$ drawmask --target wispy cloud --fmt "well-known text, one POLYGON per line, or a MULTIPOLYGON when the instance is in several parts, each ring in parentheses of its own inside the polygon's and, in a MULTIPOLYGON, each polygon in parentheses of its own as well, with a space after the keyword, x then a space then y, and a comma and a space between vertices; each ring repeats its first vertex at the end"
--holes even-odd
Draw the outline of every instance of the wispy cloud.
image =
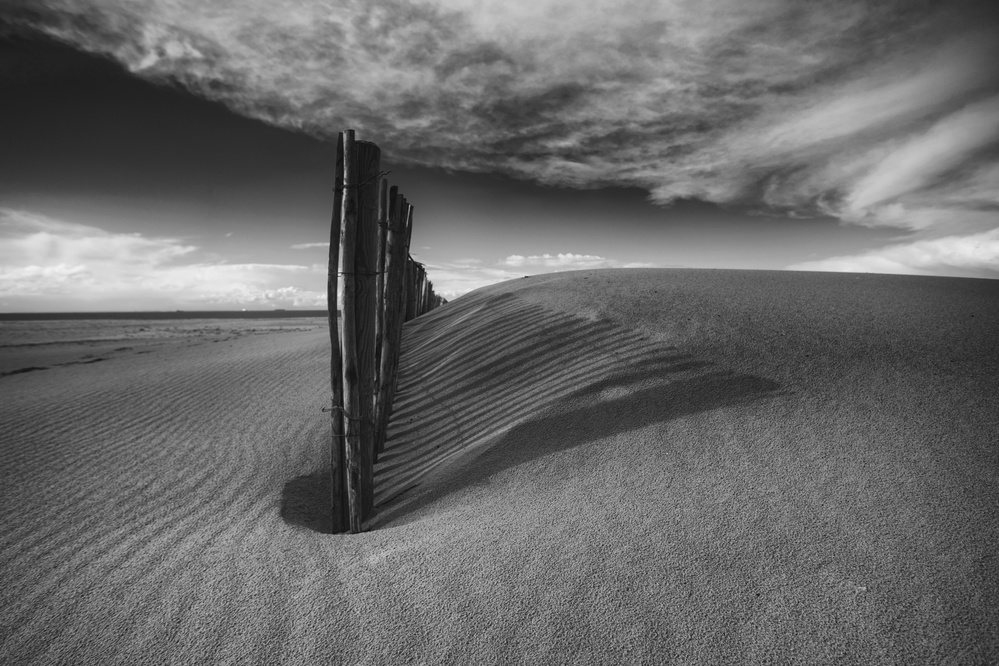
POLYGON ((547 269, 553 272, 559 270, 569 270, 610 267, 616 263, 601 256, 566 253, 560 253, 553 255, 547 254, 526 256, 520 255, 510 255, 500 262, 502 265, 519 268, 526 267, 547 269))
POLYGON ((999 133, 996 123, 999 89, 999 29, 996 10, 976 0, 846 0, 814 4, 791 0, 511 0, 487 4, 476 0, 221 0, 7 0, 7 21, 116 58, 140 77, 174 81, 245 114, 325 138, 347 126, 378 142, 392 161, 464 170, 498 172, 551 184, 586 187, 616 184, 646 188, 654 200, 665 204, 682 197, 804 216, 824 213, 852 223, 952 236, 956 229, 982 224, 980 212, 999 210, 999 190, 995 186, 999 133), (928 208, 948 210, 948 215, 926 214, 928 208))
POLYGON ((253 263, 229 264, 204 253, 181 239, 109 232, 96 227, 58 220, 28 211, 0 209, 0 299, 6 309, 93 309, 103 307, 139 309, 173 308, 177 306, 202 307, 266 307, 325 306, 325 292, 314 288, 321 283, 314 269, 308 266, 253 263))
POLYGON ((328 249, 330 246, 330 242, 315 242, 311 243, 306 243, 296 244, 290 245, 291 249, 300 250, 312 249, 317 248, 324 248, 328 249))
MULTIPOLYGON (((974 162, 976 153, 982 153, 999 139, 999 96, 969 105, 941 119, 927 129, 904 141, 884 156, 874 167, 854 184, 846 199, 846 209, 853 214, 859 214, 887 201, 897 201, 901 196, 921 190, 947 176, 948 172, 974 162)), ((999 190, 994 193, 999 204, 999 190)))
POLYGON ((795 270, 836 271, 937 275, 948 275, 958 277, 986 277, 999 278, 999 228, 982 233, 960 236, 952 236, 892 245, 881 249, 853 256, 840 256, 817 261, 795 264, 787 268, 795 270))
POLYGON ((595 255, 589 255, 569 253, 560 253, 554 254, 544 253, 546 254, 525 256, 521 255, 511 255, 500 261, 500 265, 519 268, 541 269, 546 272, 608 268, 644 268, 655 267, 655 264, 644 262, 624 262, 595 255))

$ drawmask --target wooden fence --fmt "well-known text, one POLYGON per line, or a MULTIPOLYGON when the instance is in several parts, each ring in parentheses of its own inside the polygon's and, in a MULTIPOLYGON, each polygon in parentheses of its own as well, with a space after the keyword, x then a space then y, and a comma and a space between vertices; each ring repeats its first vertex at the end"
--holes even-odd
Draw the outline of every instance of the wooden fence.
POLYGON ((396 382, 403 323, 447 302, 435 293, 423 265, 413 260, 409 253, 414 207, 381 176, 379 147, 367 141, 356 141, 353 129, 338 134, 327 288, 331 350, 330 378, 332 392, 331 505, 333 533, 358 533, 373 511, 373 466, 385 445, 396 382))

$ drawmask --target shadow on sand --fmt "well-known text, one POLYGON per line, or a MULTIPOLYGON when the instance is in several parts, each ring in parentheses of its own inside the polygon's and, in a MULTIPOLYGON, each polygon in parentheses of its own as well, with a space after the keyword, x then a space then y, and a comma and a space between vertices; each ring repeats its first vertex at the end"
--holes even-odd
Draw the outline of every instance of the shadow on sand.
MULTIPOLYGON (((476 296, 431 312, 407 324, 397 398, 386 448, 375 467, 375 526, 405 516, 456 490, 482 482, 488 476, 543 456, 691 414, 744 404, 776 394, 781 386, 768 379, 729 371, 606 319, 556 312, 508 294, 476 296), (424 492, 411 493, 432 477, 424 492)), ((319 531, 328 530, 328 480, 319 473, 290 480, 283 492, 281 515, 288 522, 319 531)))
POLYGON ((399 492, 376 507, 377 524, 382 524, 416 513, 444 497, 465 488, 484 483, 493 475, 548 455, 693 414, 746 404, 777 395, 781 387, 775 381, 755 376, 714 370, 698 376, 670 379, 666 374, 636 373, 614 377, 587 386, 569 395, 542 415, 518 423, 482 450, 461 458, 424 491, 407 500, 406 495, 421 483, 400 487, 399 492), (575 407, 569 406, 579 401, 591 403, 575 407), (649 387, 649 378, 661 380, 649 387))
POLYGON ((310 530, 326 534, 332 533, 332 521, 330 513, 330 486, 329 469, 306 475, 298 476, 286 483, 282 492, 280 504, 280 516, 287 524, 303 527, 310 530))

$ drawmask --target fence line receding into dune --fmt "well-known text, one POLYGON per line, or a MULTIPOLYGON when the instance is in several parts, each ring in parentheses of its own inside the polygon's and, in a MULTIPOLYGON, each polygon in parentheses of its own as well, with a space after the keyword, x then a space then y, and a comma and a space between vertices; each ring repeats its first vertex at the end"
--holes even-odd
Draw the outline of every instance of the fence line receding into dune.
POLYGON ((395 186, 389 187, 380 170, 380 148, 369 141, 356 141, 353 129, 341 132, 337 140, 333 214, 331 222, 327 289, 331 350, 330 377, 332 393, 331 484, 332 531, 358 533, 374 509, 373 465, 384 448, 396 385, 403 323, 441 305, 446 301, 435 293, 424 266, 409 255, 414 209, 395 186))

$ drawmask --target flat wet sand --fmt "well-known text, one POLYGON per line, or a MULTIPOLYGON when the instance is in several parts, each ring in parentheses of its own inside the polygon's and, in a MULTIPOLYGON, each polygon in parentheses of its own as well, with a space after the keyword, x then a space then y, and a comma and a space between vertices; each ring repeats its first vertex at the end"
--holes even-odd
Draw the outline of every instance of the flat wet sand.
POLYGON ((179 344, 193 345, 226 342, 245 336, 295 331, 314 330, 326 323, 315 317, 274 319, 85 319, 0 321, 0 376, 41 370, 64 365, 94 363, 127 353, 138 354, 152 353, 161 347, 179 344))

